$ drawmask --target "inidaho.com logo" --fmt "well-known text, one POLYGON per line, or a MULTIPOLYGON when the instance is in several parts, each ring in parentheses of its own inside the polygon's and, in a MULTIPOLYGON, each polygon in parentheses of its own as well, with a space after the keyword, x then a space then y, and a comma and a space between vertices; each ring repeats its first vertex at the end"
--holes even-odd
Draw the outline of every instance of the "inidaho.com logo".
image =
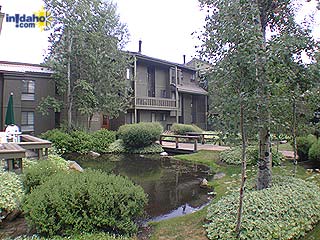
POLYGON ((52 20, 52 17, 50 12, 46 11, 44 7, 43 7, 38 11, 36 12, 31 15, 23 14, 13 14, 15 15, 6 14, 5 18, 7 23, 14 23, 16 28, 38 28, 42 31, 44 31, 50 29, 51 24, 52 20))

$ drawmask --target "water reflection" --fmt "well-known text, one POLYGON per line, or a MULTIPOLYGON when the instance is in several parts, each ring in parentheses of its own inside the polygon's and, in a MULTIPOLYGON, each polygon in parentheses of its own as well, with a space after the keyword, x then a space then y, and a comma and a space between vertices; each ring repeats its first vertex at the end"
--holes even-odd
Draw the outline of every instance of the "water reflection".
POLYGON ((192 164, 174 160, 170 158, 162 158, 158 156, 121 155, 104 155, 95 159, 83 156, 74 158, 83 168, 99 169, 106 172, 112 172, 119 175, 126 176, 136 183, 142 186, 144 190, 148 195, 149 201, 146 211, 150 219, 155 221, 178 216, 197 210, 209 202, 208 191, 210 190, 199 188, 199 181, 204 178, 210 179, 212 177, 208 175, 208 167, 200 165, 192 164))

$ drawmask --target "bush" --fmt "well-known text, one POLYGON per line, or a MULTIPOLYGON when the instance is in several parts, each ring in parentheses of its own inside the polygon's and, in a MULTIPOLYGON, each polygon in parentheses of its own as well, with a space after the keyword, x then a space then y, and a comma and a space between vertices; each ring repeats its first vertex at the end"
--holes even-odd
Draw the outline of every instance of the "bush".
POLYGON ((157 143, 153 143, 150 145, 145 147, 139 148, 126 149, 127 153, 140 154, 153 154, 160 153, 164 151, 161 145, 157 143))
MULTIPOLYGON (((20 178, 17 174, 10 172, 5 172, 1 170, 0 171, 0 183, 1 181, 0 188, 0 214, 3 210, 10 211, 11 211, 15 209, 19 209, 22 198, 24 195, 22 182, 20 178)), ((1 223, 1 219, 0 217, 0 221, 1 223)))
POLYGON ((49 155, 47 160, 36 160, 34 164, 29 164, 29 166, 24 169, 24 174, 22 175, 22 179, 24 187, 26 193, 29 193, 38 186, 42 184, 52 177, 55 174, 62 171, 67 171, 68 167, 68 163, 62 158, 56 155, 49 155))
POLYGON ((309 150, 313 143, 315 143, 317 140, 315 136, 311 134, 307 135, 309 136, 303 137, 297 137, 296 141, 297 145, 297 153, 299 157, 299 160, 302 161, 308 160, 308 156, 309 150))
POLYGON ((122 139, 117 139, 117 140, 110 144, 109 147, 109 153, 119 154, 121 153, 125 153, 126 151, 126 149, 122 139))
POLYGON ((118 233, 130 234, 137 231, 137 227, 134 221, 134 219, 142 214, 147 200, 142 188, 136 185, 126 178, 114 175, 108 175, 99 171, 94 171, 88 170, 83 173, 71 172, 67 174, 61 173, 52 176, 52 178, 33 190, 26 198, 24 206, 27 221, 31 224, 36 227, 38 233, 50 236, 57 235, 69 235, 99 231, 106 231, 118 233))
POLYGON ((320 160, 320 140, 316 141, 318 142, 313 143, 310 149, 309 150, 308 156, 310 160, 315 161, 320 160))
MULTIPOLYGON (((221 161, 228 163, 226 164, 235 165, 240 165, 242 160, 242 148, 241 146, 237 146, 230 149, 231 150, 226 150, 220 153, 220 157, 221 161)), ((255 146, 248 146, 246 151, 247 155, 247 165, 252 165, 257 164, 258 160, 259 151, 257 147, 255 146)), ((275 165, 280 165, 281 163, 284 159, 283 155, 279 152, 277 153, 272 147, 272 164, 275 165)))
POLYGON ((115 132, 114 132, 104 129, 100 130, 99 130, 91 134, 92 135, 93 145, 93 149, 91 150, 101 153, 107 153, 108 151, 109 145, 115 141, 116 139, 116 137, 115 132))
MULTIPOLYGON (((66 237, 56 236, 49 238, 52 240, 66 240, 64 239, 73 240, 129 240, 129 238, 120 236, 112 235, 110 235, 106 233, 84 233, 86 234, 82 234, 71 236, 66 237)), ((14 239, 15 240, 45 240, 48 238, 40 237, 35 235, 33 236, 21 236, 14 239)))
POLYGON ((72 152, 71 150, 72 138, 69 134, 58 129, 53 129, 41 134, 40 137, 40 138, 45 139, 51 141, 53 146, 56 150, 58 154, 70 153, 72 152))
POLYGON ((188 132, 203 132, 203 130, 195 125, 184 124, 180 124, 174 123, 171 128, 171 131, 175 132, 174 133, 174 134, 181 135, 185 135, 187 131, 188 132))
POLYGON ((86 154, 93 149, 94 143, 93 139, 91 135, 85 132, 80 130, 77 130, 70 133, 71 138, 72 136, 71 149, 70 147, 71 152, 79 153, 82 154, 86 154))
POLYGON ((127 124, 120 127, 118 131, 118 135, 120 139, 122 139, 126 147, 131 148, 136 148, 145 147, 152 144, 154 142, 160 138, 160 134, 163 132, 163 128, 160 123, 150 123, 140 122, 142 123, 134 124, 127 124))
POLYGON ((320 220, 320 190, 318 186, 312 183, 291 177, 281 177, 272 181, 276 182, 273 187, 258 191, 246 191, 246 195, 244 199, 244 207, 240 237, 237 238, 235 231, 239 197, 237 191, 224 197, 216 203, 209 205, 207 218, 210 222, 206 226, 208 239, 219 239, 223 240, 242 239, 281 239, 285 240, 294 239, 298 239, 303 236, 320 220))

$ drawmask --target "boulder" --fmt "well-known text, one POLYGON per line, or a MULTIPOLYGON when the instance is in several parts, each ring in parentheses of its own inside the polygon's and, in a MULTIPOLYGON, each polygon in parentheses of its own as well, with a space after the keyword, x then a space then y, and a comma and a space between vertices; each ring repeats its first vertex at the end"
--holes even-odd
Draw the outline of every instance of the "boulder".
POLYGON ((164 156, 168 156, 168 153, 166 152, 161 152, 160 155, 161 156, 166 157, 164 156))
POLYGON ((92 151, 89 151, 88 155, 95 158, 100 156, 100 154, 96 152, 92 151))
POLYGON ((77 162, 73 161, 68 161, 69 165, 69 169, 75 170, 76 171, 81 172, 85 171, 83 169, 77 162))
POLYGON ((219 173, 216 173, 213 177, 214 180, 219 179, 220 179, 226 176, 226 174, 222 172, 217 172, 219 173))
POLYGON ((204 188, 208 187, 208 181, 204 178, 200 183, 200 187, 204 188))

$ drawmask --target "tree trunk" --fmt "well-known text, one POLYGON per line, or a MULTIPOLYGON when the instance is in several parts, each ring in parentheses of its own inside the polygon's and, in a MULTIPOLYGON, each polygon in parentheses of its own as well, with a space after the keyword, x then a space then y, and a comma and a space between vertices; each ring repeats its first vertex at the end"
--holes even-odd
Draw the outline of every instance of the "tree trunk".
POLYGON ((239 206, 238 210, 237 219, 236 231, 238 238, 240 234, 242 220, 243 210, 243 203, 245 188, 246 178, 247 180, 246 171, 246 164, 247 166, 246 159, 246 139, 244 123, 244 109, 242 101, 240 99, 240 126, 242 141, 242 168, 240 192, 239 201, 239 206))
POLYGON ((68 129, 71 130, 72 124, 72 110, 73 100, 71 90, 71 59, 72 41, 72 36, 71 38, 70 33, 69 31, 67 36, 68 38, 68 54, 67 73, 67 80, 68 84, 67 89, 67 117, 68 129))
POLYGON ((266 64, 266 35, 267 17, 265 1, 261 1, 257 0, 257 5, 259 8, 260 15, 258 19, 259 19, 259 26, 261 33, 260 50, 257 54, 256 65, 256 77, 259 84, 258 95, 258 110, 259 132, 259 153, 258 166, 257 189, 259 190, 271 187, 272 175, 272 158, 271 153, 270 126, 269 100, 270 96, 269 89, 269 85, 267 77, 265 68, 266 64))
POLYGON ((296 99, 294 94, 293 99, 292 111, 293 117, 292 115, 293 119, 292 131, 293 143, 294 159, 294 177, 296 173, 297 161, 297 151, 296 134, 296 99))

